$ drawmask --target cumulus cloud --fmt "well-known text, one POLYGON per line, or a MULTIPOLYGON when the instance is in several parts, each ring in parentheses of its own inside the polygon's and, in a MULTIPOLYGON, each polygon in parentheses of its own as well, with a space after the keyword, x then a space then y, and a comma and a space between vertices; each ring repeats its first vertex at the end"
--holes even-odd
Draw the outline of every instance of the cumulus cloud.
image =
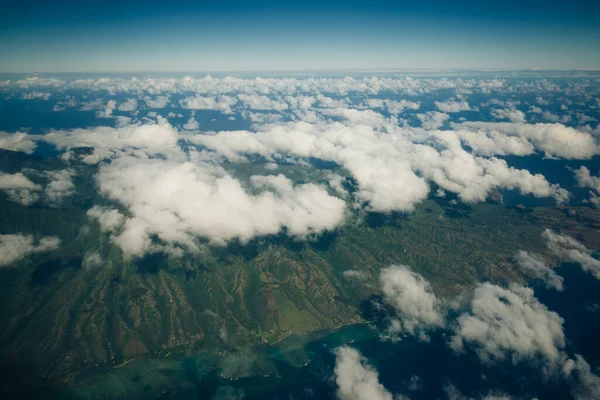
POLYGON ((43 92, 31 91, 33 92, 23 93, 21 95, 21 99, 28 100, 40 99, 45 100, 49 100, 51 93, 43 92))
POLYGON ((419 274, 412 271, 407 267, 395 265, 382 269, 380 275, 380 284, 385 302, 393 307, 397 314, 398 319, 394 321, 390 329, 391 333, 406 332, 414 334, 419 330, 435 327, 440 327, 444 325, 444 318, 439 301, 433 292, 429 283, 419 274))
POLYGON ((322 108, 347 108, 349 102, 348 99, 334 99, 330 97, 326 96, 322 94, 318 94, 316 97, 317 103, 318 101, 318 106, 322 108))
POLYGON ((43 188, 39 185, 34 183, 22 173, 8 174, 0 171, 0 190, 5 191, 10 199, 23 205, 27 206, 38 200, 39 196, 36 192, 43 188))
POLYGON ((148 96, 147 96, 143 98, 145 102, 148 107, 154 109, 161 109, 166 107, 169 103, 169 97, 167 96, 158 96, 154 98, 152 98, 148 96))
POLYGON ((594 201, 600 193, 600 177, 592 176, 590 171, 586 166, 582 166, 574 172, 575 177, 578 187, 589 187, 594 191, 590 191, 590 195, 592 200, 592 203, 597 206, 600 205, 598 201, 594 201))
POLYGON ((57 203, 70 196, 75 193, 75 186, 72 181, 72 177, 76 174, 72 169, 64 169, 66 170, 49 171, 45 171, 44 175, 50 179, 50 180, 45 189, 46 199, 52 203, 57 203))
POLYGON ((94 164, 111 157, 122 152, 134 153, 138 150, 142 150, 147 154, 155 155, 160 154, 167 156, 179 155, 181 151, 177 144, 179 138, 177 130, 170 125, 167 120, 159 116, 156 123, 137 124, 131 124, 114 128, 103 126, 85 129, 63 130, 54 130, 40 138, 54 145, 60 149, 68 150, 78 147, 91 147, 95 149, 93 154, 84 156, 82 160, 87 163, 94 164))
POLYGON ((259 154, 265 157, 270 157, 275 154, 289 154, 301 157, 311 157, 334 161, 344 166, 359 183, 360 189, 357 194, 361 200, 368 202, 371 209, 379 211, 401 210, 408 211, 413 209, 415 203, 427 197, 429 188, 424 179, 417 176, 411 168, 410 162, 397 146, 410 145, 403 138, 378 133, 373 128, 362 125, 351 128, 339 123, 320 125, 314 125, 303 123, 276 126, 267 131, 255 133, 247 132, 221 132, 215 135, 197 135, 188 139, 193 142, 210 148, 229 158, 241 160, 240 154, 259 154))
MULTIPOLYGON (((540 123, 536 124, 512 123, 467 122, 458 125, 463 128, 480 131, 480 135, 487 135, 490 139, 499 138, 505 135, 513 137, 518 137, 522 140, 516 140, 514 146, 520 151, 513 153, 506 153, 506 146, 498 146, 504 151, 496 154, 516 154, 520 155, 531 154, 523 149, 523 139, 529 142, 536 148, 544 152, 547 157, 570 159, 588 159, 599 153, 600 149, 594 137, 588 133, 560 124, 548 124, 540 123)), ((484 150, 489 153, 491 149, 484 150)))
POLYGON ((420 109, 420 103, 410 101, 403 99, 399 101, 395 100, 383 99, 375 99, 371 98, 365 102, 367 107, 375 109, 387 109, 388 112, 393 115, 401 114, 405 109, 416 110, 420 109))
POLYGON ((10 234, 8 235, 0 235, 0 267, 6 267, 20 260, 31 254, 46 252, 54 250, 58 248, 60 241, 57 237, 51 236, 39 238, 39 240, 34 240, 33 235, 15 234, 10 234))
POLYGON ((109 100, 106 105, 103 111, 98 111, 96 114, 98 118, 110 118, 114 115, 112 115, 113 111, 117 108, 117 102, 114 100, 109 100))
POLYGON ((540 197, 553 196, 560 204, 568 200, 568 192, 557 185, 551 185, 542 174, 532 174, 527 170, 520 170, 509 166, 505 160, 494 158, 475 157, 462 148, 459 138, 451 132, 437 131, 433 135, 445 149, 439 152, 435 149, 425 146, 418 146, 417 151, 418 157, 414 160, 414 164, 424 177, 431 179, 444 190, 456 193, 464 202, 484 201, 494 188, 504 188, 518 190, 522 193, 540 197))
POLYGON ((528 275, 534 278, 541 279, 545 284, 547 288, 552 288, 563 292, 563 278, 556 273, 545 261, 540 255, 521 250, 519 250, 515 256, 515 260, 520 269, 528 275))
POLYGON ((183 129, 191 131, 196 130, 198 130, 200 126, 197 120, 192 116, 182 127, 183 127, 183 129))
MULTIPOLYGON (((540 197, 553 196, 561 203, 568 199, 568 192, 556 185, 552 185, 541 175, 509 167, 505 160, 494 158, 476 157, 464 149, 457 134, 453 131, 418 132, 385 124, 385 131, 365 124, 365 120, 357 119, 358 123, 350 126, 339 123, 288 123, 269 127, 261 132, 220 132, 214 135, 192 135, 187 140, 213 150, 228 158, 239 161, 244 160, 244 154, 257 154, 268 158, 282 153, 304 158, 311 157, 333 161, 344 167, 359 183, 359 191, 355 194, 374 211, 412 211, 415 204, 425 199, 429 193, 428 179, 433 181, 444 190, 456 193, 465 202, 483 201, 496 188, 516 189, 523 193, 540 197), (418 142, 427 139, 428 144, 418 142)), ((359 111, 346 109, 345 112, 359 111)), ((383 118, 379 113, 378 119, 383 118)))
POLYGON ((4 132, 0 132, 0 149, 22 152, 28 154, 32 154, 36 148, 36 144, 28 134, 23 132, 17 132, 12 134, 4 132))
POLYGON ((449 118, 448 114, 436 111, 429 111, 423 114, 417 114, 416 117, 421 121, 421 125, 424 129, 428 130, 432 130, 439 129, 449 118))
POLYGON ((255 110, 273 110, 280 111, 287 110, 289 106, 286 101, 273 99, 264 95, 257 95, 241 94, 237 97, 243 103, 245 107, 255 110))
POLYGON ((181 107, 185 109, 200 110, 216 110, 220 111, 225 114, 231 114, 232 110, 231 107, 235 105, 238 101, 236 98, 228 96, 219 96, 218 98, 198 96, 183 98, 180 102, 181 107))
POLYGON ((138 106, 138 104, 137 100, 132 98, 128 98, 124 103, 122 103, 118 106, 118 110, 120 111, 129 112, 133 112, 137 110, 138 106))
POLYGON ((100 229, 105 232, 113 232, 117 230, 122 226, 125 219, 124 215, 120 213, 117 209, 112 209, 105 207, 95 206, 90 209, 87 212, 88 217, 96 219, 100 225, 100 229))
POLYGON ((336 359, 336 363, 334 371, 336 382, 338 388, 337 395, 342 400, 393 400, 392 394, 379 382, 378 373, 361 355, 357 350, 346 346, 335 349, 336 359))
POLYGON ((338 117, 354 125, 360 125, 358 124, 378 126, 385 123, 386 119, 383 115, 374 111, 370 110, 362 110, 343 108, 334 108, 320 111, 325 115, 338 117))
POLYGON ((177 244, 193 250, 197 248, 196 237, 207 237, 216 245, 237 238, 244 242, 256 236, 274 234, 284 229, 291 235, 300 237, 333 229, 341 222, 344 216, 345 202, 329 195, 325 189, 315 184, 293 185, 291 181, 282 175, 274 176, 252 176, 249 183, 260 194, 249 194, 238 180, 226 173, 223 169, 204 162, 180 162, 161 159, 142 159, 128 156, 118 158, 111 163, 100 168, 98 179, 100 191, 111 199, 115 199, 127 207, 133 217, 126 221, 122 231, 114 239, 127 254, 138 255, 153 249, 151 235, 155 235, 164 242, 177 244))
POLYGON ((575 177, 579 187, 589 187, 595 190, 600 192, 600 177, 592 176, 590 171, 586 166, 582 166, 577 170, 575 170, 575 177))
POLYGON ((447 113, 454 113, 471 110, 471 108, 468 102, 464 101, 449 100, 445 102, 434 101, 436 106, 440 111, 447 113))
POLYGON ((600 261, 592 256, 592 251, 588 249, 581 243, 568 235, 556 233, 550 229, 546 229, 541 236, 547 241, 547 246, 550 251, 562 261, 579 263, 584 271, 590 272, 598 279, 600 279, 600 261))
POLYGON ((572 388, 572 394, 576 400, 591 400, 600 398, 600 377, 592 372, 590 366, 581 355, 576 355, 574 359, 570 359, 564 364, 563 369, 564 374, 569 378, 574 381, 572 388))
POLYGON ((564 320, 557 314, 549 310, 536 299, 531 288, 512 285, 507 289, 488 283, 483 283, 476 288, 470 305, 470 311, 459 316, 454 331, 450 346, 456 351, 461 351, 466 344, 472 346, 482 361, 491 362, 508 358, 515 362, 540 358, 546 361, 547 372, 551 372, 562 364, 564 357, 562 350, 566 344, 562 325, 564 320))
POLYGON ((463 143, 467 144, 473 151, 476 154, 487 156, 498 155, 511 155, 526 156, 534 153, 535 149, 534 145, 526 138, 518 136, 511 136, 495 131, 486 132, 484 131, 475 131, 458 130, 457 134, 463 143))
POLYGON ((522 111, 512 108, 506 108, 504 109, 495 109, 491 111, 492 118, 501 119, 507 119, 515 123, 524 123, 526 119, 525 120, 525 115, 522 111))

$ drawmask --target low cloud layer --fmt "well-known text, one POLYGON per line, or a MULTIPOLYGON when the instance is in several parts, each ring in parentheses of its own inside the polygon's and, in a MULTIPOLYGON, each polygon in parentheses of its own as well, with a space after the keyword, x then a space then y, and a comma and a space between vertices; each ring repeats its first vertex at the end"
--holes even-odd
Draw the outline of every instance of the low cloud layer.
POLYGON ((531 277, 539 279, 543 281, 547 288, 552 288, 563 292, 563 278, 557 274, 547 262, 540 255, 521 250, 519 250, 515 256, 515 260, 522 271, 531 277))
POLYGON ((558 123, 552 124, 536 123, 538 124, 514 123, 466 122, 457 126, 476 131, 469 134, 462 134, 462 138, 478 154, 497 154, 504 155, 508 154, 525 155, 533 153, 535 147, 544 153, 546 157, 570 159, 588 159, 600 153, 600 149, 594 137, 588 133, 558 123))
POLYGON ((547 228, 543 233, 542 236, 547 242, 547 246, 550 251, 563 262, 573 262, 581 264, 582 269, 594 275, 596 279, 600 279, 600 261, 592 256, 592 251, 588 249, 581 243, 575 239, 567 235, 557 233, 547 228))
POLYGON ((35 175, 47 181, 45 188, 41 185, 33 182, 21 172, 13 174, 7 174, 0 171, 0 190, 4 191, 10 199, 24 206, 29 206, 38 201, 42 195, 47 205, 56 205, 66 198, 72 195, 75 191, 75 186, 71 180, 74 175, 74 171, 70 169, 50 171, 40 171, 29 169, 24 169, 28 174, 35 175))
POLYGON ((10 234, 8 235, 0 235, 0 267, 5 267, 13 265, 19 261, 32 254, 51 251, 57 249, 60 243, 59 238, 51 236, 47 237, 43 237, 36 241, 32 235, 16 234, 10 234))
POLYGON ((41 186, 34 183, 22 173, 8 174, 0 172, 0 190, 4 191, 8 196, 12 200, 25 206, 31 205, 33 203, 38 200, 39 196, 37 191, 41 190, 41 186))
POLYGON ((33 153, 37 146, 37 144, 31 139, 27 133, 21 132, 12 133, 0 132, 0 149, 3 149, 13 151, 17 151, 29 154, 33 153))
POLYGON ((393 307, 397 314, 397 319, 394 319, 390 329, 390 333, 401 333, 406 332, 414 334, 423 329, 443 326, 445 322, 440 303, 433 292, 429 283, 420 275, 412 271, 406 266, 392 266, 382 269, 380 275, 380 284, 385 302, 393 307))
POLYGON ((342 400, 393 400, 392 394, 379 382, 378 373, 361 355, 357 350, 346 346, 335 349, 336 358, 336 362, 334 371, 336 383, 338 387, 337 395, 342 400))
POLYGON ((514 362, 522 360, 542 358, 549 372, 561 366, 564 358, 563 350, 565 343, 562 318, 557 314, 549 310, 536 299, 532 289, 515 285, 507 289, 489 283, 479 284, 475 290, 470 305, 470 311, 458 317, 450 347, 459 352, 466 346, 472 347, 483 362, 488 363, 509 358, 514 362))
POLYGON ((126 220, 123 230, 115 239, 126 254, 140 255, 153 248, 151 234, 168 243, 176 243, 192 250, 197 248, 197 236, 209 238, 214 244, 222 244, 235 238, 245 242, 259 235, 277 234, 284 228, 290 236, 303 237, 335 228, 344 218, 345 202, 332 196, 323 188, 315 184, 293 185, 292 181, 283 176, 251 176, 249 189, 245 189, 241 182, 220 168, 205 162, 180 162, 157 159, 142 159, 128 156, 116 159, 111 164, 103 165, 98 174, 99 190, 108 197, 118 201, 129 209, 133 217, 126 220), (250 188, 260 192, 256 194, 249 193, 250 188))

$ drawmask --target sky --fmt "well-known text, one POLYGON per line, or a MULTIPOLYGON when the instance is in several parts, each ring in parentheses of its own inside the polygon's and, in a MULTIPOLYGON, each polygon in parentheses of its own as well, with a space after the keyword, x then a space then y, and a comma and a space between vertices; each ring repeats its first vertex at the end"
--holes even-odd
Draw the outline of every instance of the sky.
POLYGON ((232 0, 214 1, 64 0, 60 1, 22 0, 3 3, 0 19, 0 72, 143 72, 264 71, 349 69, 600 69, 600 2, 580 0, 563 1, 555 0, 498 0, 480 1, 404 0, 254 1, 232 0))

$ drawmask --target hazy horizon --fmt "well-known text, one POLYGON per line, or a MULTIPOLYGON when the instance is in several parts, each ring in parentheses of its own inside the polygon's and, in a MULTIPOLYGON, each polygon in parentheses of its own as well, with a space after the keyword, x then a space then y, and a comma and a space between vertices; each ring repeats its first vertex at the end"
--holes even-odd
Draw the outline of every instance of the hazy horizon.
POLYGON ((259 71, 356 69, 367 70, 398 69, 555 69, 559 70, 600 69, 600 52, 596 49, 600 39, 600 4, 588 1, 530 1, 524 4, 515 0, 479 2, 468 0, 450 2, 437 0, 417 1, 292 1, 283 3, 272 1, 254 2, 230 0, 217 3, 181 1, 167 3, 131 0, 123 2, 76 1, 46 2, 33 0, 6 5, 0 18, 0 51, 4 56, 0 62, 0 72, 93 72, 259 71))

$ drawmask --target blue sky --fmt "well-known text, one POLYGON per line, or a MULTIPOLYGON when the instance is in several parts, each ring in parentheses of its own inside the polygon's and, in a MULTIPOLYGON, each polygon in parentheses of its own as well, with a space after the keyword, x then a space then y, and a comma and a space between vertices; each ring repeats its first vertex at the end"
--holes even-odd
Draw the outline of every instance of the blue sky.
POLYGON ((474 68, 506 69, 533 68, 564 69, 600 69, 600 2, 586 1, 529 0, 449 1, 434 0, 364 1, 242 1, 238 0, 206 1, 98 1, 94 0, 32 1, 24 0, 3 5, 0 20, 0 72, 67 72, 210 71, 428 68, 433 69, 474 68))

